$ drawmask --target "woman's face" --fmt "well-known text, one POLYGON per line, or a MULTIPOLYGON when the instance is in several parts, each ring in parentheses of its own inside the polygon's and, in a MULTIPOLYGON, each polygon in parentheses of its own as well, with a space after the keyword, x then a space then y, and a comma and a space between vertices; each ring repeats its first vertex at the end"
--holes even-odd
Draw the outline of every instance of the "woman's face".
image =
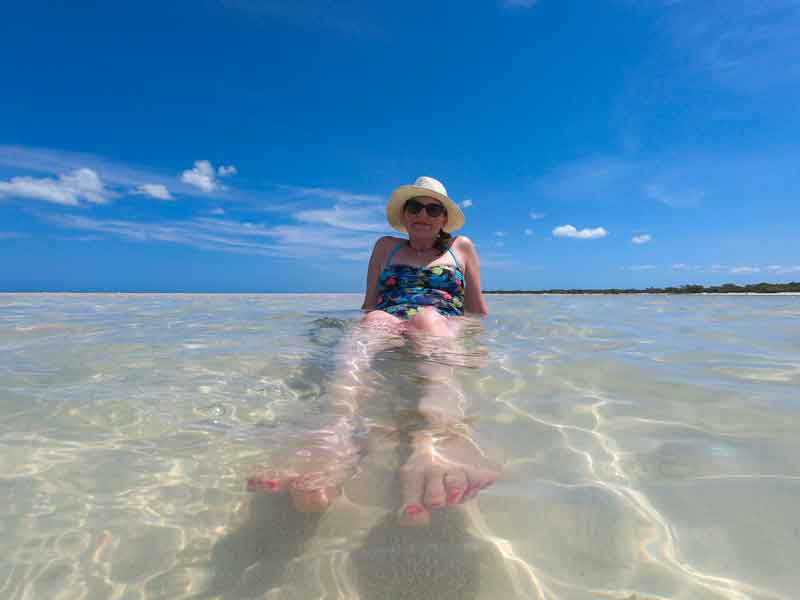
POLYGON ((434 198, 428 197, 415 197, 408 201, 404 209, 404 217, 406 228, 410 235, 416 235, 426 237, 434 237, 438 235, 440 230, 447 224, 447 214, 442 204, 434 198), (441 213, 436 216, 430 216, 428 206, 431 206, 434 213, 441 209, 441 213))

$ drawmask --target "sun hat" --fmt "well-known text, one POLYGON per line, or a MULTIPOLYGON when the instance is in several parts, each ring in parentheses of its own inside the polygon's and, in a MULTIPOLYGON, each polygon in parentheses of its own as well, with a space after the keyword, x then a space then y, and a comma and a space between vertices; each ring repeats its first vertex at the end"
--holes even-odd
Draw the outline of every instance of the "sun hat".
POLYGON ((408 200, 415 197, 429 197, 438 200, 447 209, 447 222, 443 228, 445 232, 450 233, 464 226, 465 218, 463 213, 455 201, 448 197, 446 189, 441 182, 431 177, 423 176, 418 178, 413 185, 404 185, 395 189, 391 195, 386 208, 388 222, 395 229, 403 233, 407 233, 404 221, 403 211, 408 200))

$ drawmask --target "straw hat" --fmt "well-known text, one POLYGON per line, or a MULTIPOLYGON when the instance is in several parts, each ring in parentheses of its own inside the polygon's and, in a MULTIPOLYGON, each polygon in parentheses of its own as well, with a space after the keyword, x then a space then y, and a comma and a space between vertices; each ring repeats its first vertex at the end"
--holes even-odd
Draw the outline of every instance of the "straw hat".
POLYGON ((407 234, 403 213, 406 201, 415 197, 429 197, 440 201, 447 211, 447 222, 442 229, 449 233, 461 228, 464 224, 465 220, 464 214, 456 203, 449 197, 443 184, 434 178, 423 176, 417 179, 413 185, 406 185, 396 188, 391 195, 386 208, 388 222, 394 229, 407 234))

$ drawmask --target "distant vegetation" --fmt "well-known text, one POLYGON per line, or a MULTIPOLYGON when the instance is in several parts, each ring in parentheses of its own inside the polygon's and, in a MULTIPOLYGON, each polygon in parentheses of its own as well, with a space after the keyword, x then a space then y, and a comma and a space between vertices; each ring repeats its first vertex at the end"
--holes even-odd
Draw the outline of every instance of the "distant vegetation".
POLYGON ((710 293, 769 293, 792 292, 800 293, 800 282, 791 282, 782 284, 768 283, 751 284, 742 286, 731 283, 727 283, 719 286, 686 285, 678 287, 673 287, 637 289, 630 288, 624 289, 617 288, 603 289, 559 289, 537 290, 483 290, 488 294, 644 294, 687 294, 710 293))

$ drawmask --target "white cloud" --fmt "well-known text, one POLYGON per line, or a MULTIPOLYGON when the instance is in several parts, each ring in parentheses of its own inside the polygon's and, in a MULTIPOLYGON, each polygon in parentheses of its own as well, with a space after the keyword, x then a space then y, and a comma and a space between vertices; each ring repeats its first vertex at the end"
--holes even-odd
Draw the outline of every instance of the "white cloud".
POLYGON ((69 174, 58 175, 58 179, 46 178, 36 178, 25 176, 11 178, 8 182, 0 182, 0 196, 18 197, 34 199, 57 204, 71 206, 78 206, 83 201, 98 204, 105 204, 117 194, 107 189, 96 172, 87 168, 80 168, 69 174))
POLYGON ((699 265, 693 265, 682 263, 676 263, 672 265, 672 269, 680 270, 699 271, 704 268, 699 265))
POLYGON ((172 200, 173 198, 166 186, 159 184, 142 184, 135 189, 134 194, 139 195, 146 195, 161 200, 172 200))
POLYGON ((578 230, 572 225, 567 224, 553 229, 552 234, 556 237, 561 237, 581 239, 597 239, 602 238, 608 235, 608 232, 603 227, 589 228, 578 230))
MULTIPOLYGON (((157 169, 134 166, 109 160, 103 157, 86 153, 78 153, 21 146, 0 145, 0 165, 55 178, 59 173, 67 173, 85 168, 93 171, 101 178, 106 187, 130 193, 145 185, 162 185, 173 194, 208 197, 209 192, 192 184, 178 182, 173 174, 157 169)), ((234 189, 227 190, 218 184, 213 191, 219 195, 224 191, 226 200, 251 205, 258 208, 264 207, 274 197, 248 190, 245 194, 234 189)))
POLYGON ((635 236, 631 240, 633 244, 641 245, 651 241, 652 237, 648 234, 643 234, 635 236))
POLYGON ((508 234, 504 231, 495 231, 495 236, 500 237, 506 237, 507 235, 508 234))
POLYGON ((199 160, 194 162, 194 167, 190 170, 186 170, 181 173, 181 181, 197 188, 205 192, 211 192, 223 189, 223 187, 216 178, 216 173, 211 163, 206 160, 199 160))
POLYGON ((758 273, 762 271, 759 267, 747 266, 741 266, 739 267, 734 267, 730 269, 730 273, 735 274, 743 274, 758 273))
POLYGON ((526 236, 530 236, 534 233, 532 229, 528 228, 527 227, 524 231, 524 233, 526 236))
POLYGON ((639 271, 652 270, 656 268, 656 266, 651 264, 644 264, 642 265, 637 265, 627 266, 621 267, 622 270, 635 271, 639 271))
POLYGON ((469 199, 465 199, 461 204, 462 207, 464 208, 468 208, 473 206, 473 200, 469 199))
POLYGON ((540 220, 544 218, 546 214, 532 211, 530 212, 529 213, 529 217, 533 220, 540 220))
POLYGON ((220 165, 217 170, 217 174, 222 177, 232 176, 238 173, 237 169, 234 165, 224 166, 220 165))
POLYGON ((225 214, 225 210, 221 208, 216 208, 209 211, 209 214, 214 215, 223 215, 225 214))

